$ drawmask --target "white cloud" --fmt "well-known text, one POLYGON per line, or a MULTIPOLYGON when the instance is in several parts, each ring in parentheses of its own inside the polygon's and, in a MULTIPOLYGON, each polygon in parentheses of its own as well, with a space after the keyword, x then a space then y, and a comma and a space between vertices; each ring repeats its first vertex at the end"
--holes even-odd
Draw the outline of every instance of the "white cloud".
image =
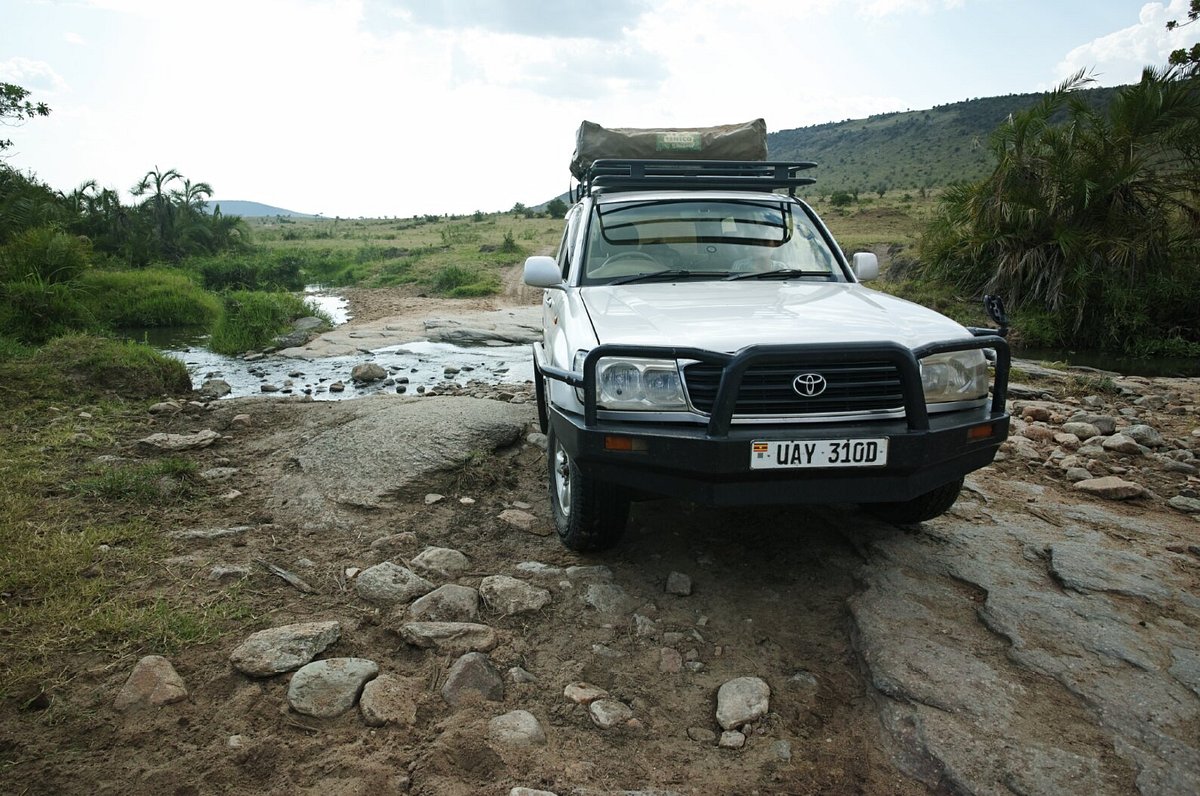
POLYGON ((12 57, 0 62, 0 81, 17 84, 32 92, 44 95, 59 93, 67 88, 67 82, 47 62, 21 57, 12 57))
POLYGON ((69 43, 75 45, 85 45, 86 43, 83 37, 77 33, 69 31, 63 33, 64 40, 69 43))
POLYGON ((1185 21, 1189 5, 1188 0, 1173 0, 1167 5, 1155 2, 1142 5, 1137 24, 1095 39, 1071 50, 1056 67, 1057 76, 1062 80, 1082 69, 1092 71, 1099 84, 1111 86, 1137 82, 1145 66, 1164 67, 1171 51, 1190 45, 1195 39, 1196 31, 1190 27, 1181 27, 1169 32, 1165 27, 1169 20, 1185 21))

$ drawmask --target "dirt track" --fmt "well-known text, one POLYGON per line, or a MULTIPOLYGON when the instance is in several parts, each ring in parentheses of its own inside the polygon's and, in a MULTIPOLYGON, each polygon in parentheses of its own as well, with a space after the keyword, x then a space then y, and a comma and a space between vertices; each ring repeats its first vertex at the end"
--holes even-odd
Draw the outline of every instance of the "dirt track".
MULTIPOLYGON (((381 474, 412 430, 399 412, 392 437, 378 431, 382 412, 396 412, 396 398, 334 405, 246 398, 169 422, 173 431, 213 428, 225 436, 215 447, 194 453, 205 468, 219 461, 239 470, 228 484, 242 495, 210 515, 195 518, 195 528, 250 527, 229 539, 181 541, 153 588, 189 589, 206 601, 233 587, 250 596, 256 614, 242 632, 171 657, 190 694, 184 703, 121 714, 110 707, 134 660, 77 679, 70 697, 85 718, 47 727, 22 718, 21 763, 4 775, 19 793, 506 793, 519 786, 560 793, 1063 793, 1193 793, 1200 789, 1200 651, 1200 523, 1163 503, 1186 477, 1152 470, 1162 495, 1122 504, 1081 495, 1051 469, 1017 452, 977 475, 951 515, 917 527, 893 527, 851 507, 714 510, 666 500, 636 504, 626 540, 610 554, 581 559, 549 536, 544 460, 528 390, 516 392, 512 445, 466 451, 453 466, 380 485, 381 474), (519 683, 506 674, 502 701, 471 700, 453 709, 439 693, 457 656, 417 649, 399 639, 404 609, 375 605, 357 596, 353 575, 383 560, 406 564, 429 545, 460 550, 471 565, 451 581, 475 588, 486 575, 517 575, 549 590, 553 601, 539 612, 506 616, 484 608, 479 618, 500 636, 488 658, 502 674, 518 666, 535 679, 519 683), (413 686, 414 722, 370 728, 354 709, 334 719, 314 719, 288 710, 288 674, 254 680, 231 669, 228 654, 252 630, 314 619, 338 620, 342 638, 320 657, 364 657, 413 686), (714 699, 722 683, 739 676, 762 677, 771 687, 770 712, 751 726, 743 749, 718 749, 714 699), (371 466, 345 476, 361 479, 369 498, 345 499, 306 451, 323 434, 337 434, 371 466), (603 731, 563 691, 576 680, 593 683, 630 708, 635 721, 603 731), (548 736, 546 745, 517 749, 489 741, 488 720, 515 708, 532 712, 548 736), (304 594, 254 564, 259 558, 293 570, 315 589, 304 594), (244 581, 209 580, 217 564, 247 566, 244 581), (620 587, 615 605, 589 598, 596 580, 620 587), (670 594, 664 586, 673 571, 691 578, 691 595, 670 594), (512 508, 534 516, 530 532, 499 518, 512 508), (520 563, 537 562, 560 570, 534 579, 520 563), (603 565, 612 573, 570 574, 568 566, 603 565)), ((1186 443, 1197 420, 1195 384, 1181 415, 1141 417, 1186 443)), ((378 319, 396 297, 351 293, 356 318, 378 319)))

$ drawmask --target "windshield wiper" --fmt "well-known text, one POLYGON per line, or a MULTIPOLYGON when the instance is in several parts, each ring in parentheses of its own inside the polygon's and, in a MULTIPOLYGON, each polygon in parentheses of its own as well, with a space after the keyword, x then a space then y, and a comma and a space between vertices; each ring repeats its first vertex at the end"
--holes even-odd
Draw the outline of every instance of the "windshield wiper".
POLYGON ((694 271, 678 269, 642 273, 619 278, 607 283, 611 285, 620 285, 643 281, 649 281, 697 278, 711 278, 723 276, 723 272, 701 271, 694 271))
POLYGON ((752 272, 733 274, 725 278, 724 281, 734 281, 746 279, 758 279, 789 278, 819 276, 827 279, 831 276, 829 271, 823 271, 792 269, 779 269, 762 272, 752 272))

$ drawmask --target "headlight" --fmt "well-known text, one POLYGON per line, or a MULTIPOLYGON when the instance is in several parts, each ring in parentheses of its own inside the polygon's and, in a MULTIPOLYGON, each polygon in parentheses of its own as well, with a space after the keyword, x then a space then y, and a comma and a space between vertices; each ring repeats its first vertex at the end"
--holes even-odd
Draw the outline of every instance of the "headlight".
POLYGON ((981 349, 974 349, 966 351, 928 356, 919 362, 926 403, 933 403, 974 400, 987 395, 989 383, 987 362, 981 349))
MULTIPOLYGON (((677 363, 673 360, 604 357, 597 362, 596 373, 597 404, 599 408, 614 410, 668 411, 684 411, 687 407, 677 363)), ((574 370, 581 370, 587 352, 579 352, 576 356, 574 370)), ((584 400, 581 389, 578 398, 584 400)))

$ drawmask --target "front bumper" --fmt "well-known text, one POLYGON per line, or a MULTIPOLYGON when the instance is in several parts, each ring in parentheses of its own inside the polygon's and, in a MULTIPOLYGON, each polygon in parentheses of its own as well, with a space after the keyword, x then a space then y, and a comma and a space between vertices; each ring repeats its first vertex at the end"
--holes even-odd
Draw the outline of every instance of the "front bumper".
POLYGON ((934 343, 912 351, 896 344, 754 346, 732 355, 659 347, 599 346, 587 355, 582 375, 537 364, 544 376, 584 388, 584 415, 548 407, 553 432, 570 456, 597 478, 642 493, 670 496, 713 505, 894 502, 912 499, 991 463, 1010 426, 1005 404, 1010 354, 1003 338, 982 335, 974 339, 934 343), (893 360, 901 374, 906 417, 898 420, 741 426, 730 423, 741 376, 755 362, 803 359, 806 365, 882 358, 893 360), (665 423, 615 422, 596 417, 595 363, 603 356, 622 356, 718 360, 725 366, 716 404, 707 427, 665 423), (996 367, 990 405, 929 416, 926 411, 917 360, 930 354, 983 347, 995 351, 996 367), (887 437, 887 465, 872 467, 750 470, 751 446, 754 440, 862 439, 887 437))

